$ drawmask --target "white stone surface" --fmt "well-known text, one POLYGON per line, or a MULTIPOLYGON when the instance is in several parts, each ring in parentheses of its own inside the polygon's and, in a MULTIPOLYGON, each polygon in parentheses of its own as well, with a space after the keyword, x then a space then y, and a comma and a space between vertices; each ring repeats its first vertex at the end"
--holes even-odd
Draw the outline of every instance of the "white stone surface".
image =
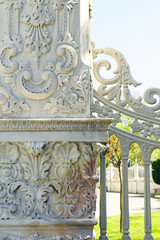
POLYGON ((41 1, 23 0, 1 0, 0 11, 0 75, 1 79, 0 98, 0 117, 6 118, 11 117, 24 117, 31 118, 54 117, 90 117, 90 81, 89 58, 89 4, 88 0, 45 0, 41 1))

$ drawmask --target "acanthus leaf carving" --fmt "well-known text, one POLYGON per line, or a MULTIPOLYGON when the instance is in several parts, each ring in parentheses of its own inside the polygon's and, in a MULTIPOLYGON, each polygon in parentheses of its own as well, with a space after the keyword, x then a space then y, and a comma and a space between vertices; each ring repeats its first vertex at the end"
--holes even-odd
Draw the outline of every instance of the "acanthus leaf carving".
POLYGON ((93 218, 95 210, 95 201, 96 197, 95 193, 96 173, 96 166, 98 155, 101 151, 101 148, 94 145, 77 143, 69 143, 67 142, 61 143, 28 142, 26 143, 20 143, 16 144, 4 143, 0 145, 2 158, 1 156, 0 170, 2 164, 0 191, 0 218, 5 220, 30 218, 35 219, 40 219, 45 216, 47 219, 54 218, 93 218), (4 178, 8 177, 7 183, 4 178), (83 150, 85 150, 84 156, 83 154, 83 150))
MULTIPOLYGON (((105 49, 93 49, 93 58, 97 58, 98 54, 104 54, 113 57, 117 64, 117 69, 113 72, 114 76, 113 78, 109 79, 103 77, 100 72, 101 68, 105 66, 106 70, 110 70, 111 69, 111 65, 108 61, 104 60, 97 61, 94 65, 93 72, 94 70, 94 75, 97 81, 101 83, 101 84, 98 89, 98 91, 102 96, 106 96, 106 97, 108 101, 115 101, 116 105, 120 106, 121 108, 125 108, 127 105, 134 111, 138 113, 147 115, 153 117, 159 116, 159 112, 158 112, 160 105, 156 98, 152 97, 155 95, 160 96, 159 91, 159 89, 149 89, 145 92, 144 96, 144 100, 145 100, 147 104, 151 104, 155 106, 149 106, 145 104, 144 105, 141 97, 137 98, 133 97, 129 89, 129 85, 133 85, 131 86, 136 87, 141 84, 137 82, 133 79, 133 78, 131 74, 129 66, 124 56, 119 52, 113 49, 109 48, 105 48, 105 49), (108 86, 113 85, 110 87, 108 86)), ((94 48, 94 44, 93 43, 93 48, 94 48)))
POLYGON ((8 116, 12 114, 19 114, 23 111, 30 111, 30 108, 27 103, 25 103, 23 99, 15 96, 10 88, 6 86, 0 85, 0 115, 1 117, 8 116))
POLYGON ((63 10, 61 9, 65 8, 69 11, 71 11, 75 4, 76 4, 80 1, 78 0, 53 0, 54 8, 57 10, 63 10))
POLYGON ((19 10, 20 11, 21 10, 23 5, 25 1, 23 0, 13 0, 7 1, 9 0, 5 1, 7 0, 0 0, 0 4, 4 4, 4 8, 10 10, 13 5, 14 9, 15 10, 19 10))
POLYGON ((85 112, 86 104, 87 106, 88 92, 88 87, 89 83, 87 80, 88 71, 84 71, 80 76, 75 76, 71 77, 71 84, 65 87, 63 87, 62 92, 56 97, 52 97, 50 98, 50 102, 45 105, 44 110, 49 110, 53 113, 59 112, 64 113, 81 113, 85 112))

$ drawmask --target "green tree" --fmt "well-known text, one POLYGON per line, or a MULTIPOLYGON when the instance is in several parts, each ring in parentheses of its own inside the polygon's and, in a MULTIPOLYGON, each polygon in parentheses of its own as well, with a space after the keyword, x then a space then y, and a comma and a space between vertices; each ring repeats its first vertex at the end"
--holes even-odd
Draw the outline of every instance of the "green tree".
POLYGON ((153 179, 156 184, 160 185, 160 159, 158 159, 152 162, 152 175, 153 179))
POLYGON ((109 139, 110 146, 110 150, 109 153, 106 154, 106 162, 107 164, 111 163, 114 167, 118 168, 119 177, 120 181, 120 232, 122 232, 122 174, 121 169, 122 161, 121 148, 120 143, 118 139, 115 135, 112 135, 109 139))

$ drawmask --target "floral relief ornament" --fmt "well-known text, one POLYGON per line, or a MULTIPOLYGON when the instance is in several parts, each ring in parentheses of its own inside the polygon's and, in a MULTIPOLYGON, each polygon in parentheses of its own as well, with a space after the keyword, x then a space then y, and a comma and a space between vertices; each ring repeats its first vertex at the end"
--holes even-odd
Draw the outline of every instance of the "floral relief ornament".
POLYGON ((18 174, 18 170, 15 164, 20 155, 19 150, 18 152, 18 147, 9 143, 1 143, 0 146, 0 177, 1 181, 5 181, 6 182, 11 181, 16 178, 18 174))
POLYGON ((76 4, 80 1, 78 0, 53 0, 54 8, 58 10, 63 10, 61 9, 65 8, 69 11, 71 11, 75 4, 76 4))
POLYGON ((12 114, 19 114, 23 111, 30 111, 30 107, 24 102, 23 98, 19 98, 13 95, 13 93, 10 87, 6 86, 0 85, 0 115, 1 117, 6 116, 8 116, 12 114))
POLYGON ((85 71, 79 76, 74 76, 70 78, 71 83, 66 86, 63 87, 61 93, 57 94, 57 96, 53 97, 50 98, 50 102, 49 102, 45 105, 44 110, 48 110, 52 112, 50 113, 58 113, 56 112, 64 113, 81 113, 85 112, 86 107, 87 103, 88 95, 88 89, 89 81, 86 79, 88 74, 88 70, 86 71, 85 71))
POLYGON ((16 9, 21 10, 22 7, 24 3, 24 0, 0 0, 0 4, 4 4, 4 8, 7 9, 11 9, 12 5, 14 8, 14 10, 18 10, 16 9))
POLYGON ((21 20, 22 22, 28 25, 28 26, 25 31, 25 42, 26 50, 34 55, 33 56, 33 57, 38 66, 39 62, 39 59, 42 54, 45 54, 49 52, 50 48, 49 46, 51 42, 51 36, 47 26, 53 23, 54 21, 54 17, 52 13, 50 11, 48 5, 50 1, 51 0, 28 0, 28 7, 27 11, 22 14, 21 20))

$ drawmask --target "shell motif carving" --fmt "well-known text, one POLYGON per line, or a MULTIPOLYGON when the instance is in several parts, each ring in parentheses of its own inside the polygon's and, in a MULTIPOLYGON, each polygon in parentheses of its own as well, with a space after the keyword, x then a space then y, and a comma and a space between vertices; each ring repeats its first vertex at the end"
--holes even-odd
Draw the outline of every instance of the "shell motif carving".
POLYGON ((57 178, 64 179, 66 178, 71 179, 75 174, 75 169, 73 165, 73 164, 77 162, 79 157, 80 157, 80 153, 77 148, 77 145, 73 143, 74 144, 67 143, 63 143, 61 144, 57 144, 55 145, 53 154, 52 154, 54 159, 58 164, 55 169, 55 174, 57 178))
POLYGON ((20 155, 18 148, 16 145, 12 145, 9 143, 1 143, 0 146, 0 177, 1 181, 5 181, 6 182, 14 180, 18 175, 18 169, 15 164, 17 161, 20 155))
POLYGON ((45 99, 52 95, 56 90, 58 86, 58 80, 54 72, 54 64, 51 62, 47 62, 47 63, 43 70, 41 80, 38 81, 40 82, 34 82, 33 79, 32 70, 30 66, 31 65, 23 64, 21 65, 19 75, 18 73, 17 82, 17 90, 18 90, 20 94, 22 94, 27 98, 34 100, 40 100, 45 99))
POLYGON ((95 174, 97 159, 100 149, 93 145, 76 143, 55 143, 33 142, 29 142, 25 143, 4 143, 0 144, 0 215, 0 219, 10 220, 11 219, 23 219, 27 218, 38 219, 44 218, 48 219, 52 218, 93 218, 95 210, 95 186, 97 179, 95 174), (82 150, 85 150, 84 155, 82 154, 82 150))

